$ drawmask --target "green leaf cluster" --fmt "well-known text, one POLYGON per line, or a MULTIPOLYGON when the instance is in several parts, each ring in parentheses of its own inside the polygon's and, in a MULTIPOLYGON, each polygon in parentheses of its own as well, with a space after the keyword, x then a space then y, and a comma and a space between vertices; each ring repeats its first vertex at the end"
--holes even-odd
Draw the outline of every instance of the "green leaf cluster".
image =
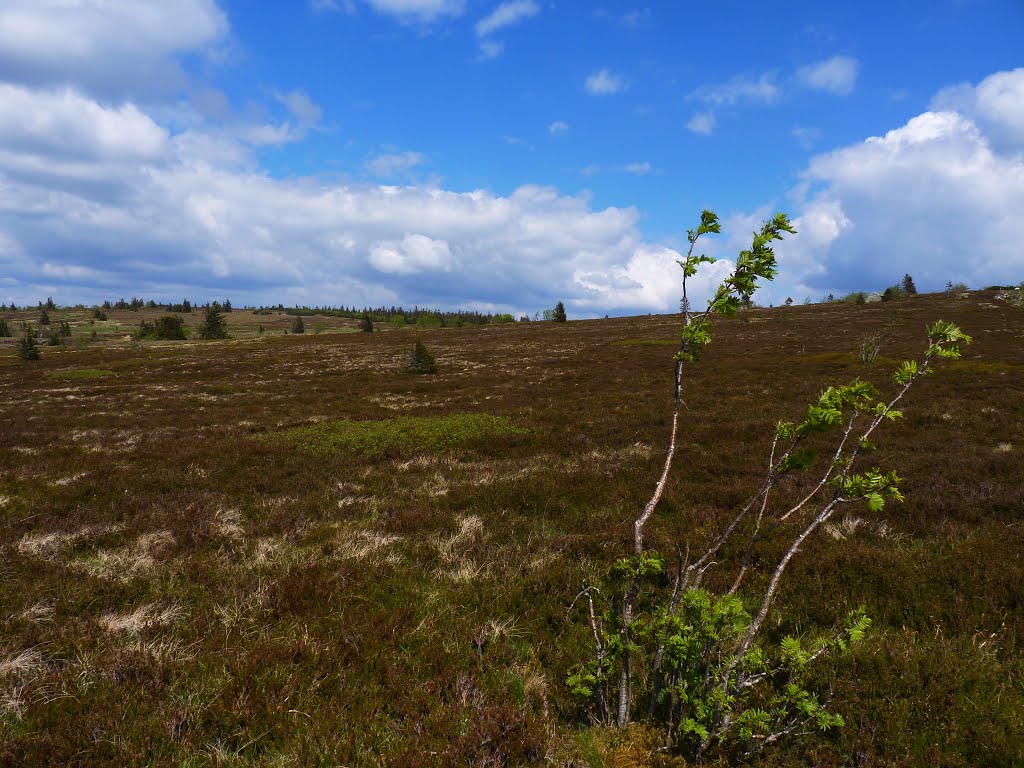
POLYGON ((893 471, 886 473, 875 469, 856 474, 845 474, 837 476, 833 482, 841 496, 843 501, 852 501, 865 500, 871 513, 880 511, 884 508, 886 496, 902 503, 904 498, 898 486, 902 479, 893 471))
MULTIPOLYGON (((786 214, 778 213, 763 224, 761 230, 754 232, 751 247, 739 253, 734 271, 721 283, 705 311, 685 324, 681 332, 681 347, 675 359, 685 362, 695 362, 712 340, 712 327, 708 318, 709 314, 733 315, 756 292, 758 279, 772 280, 777 272, 776 259, 771 243, 783 239, 783 233, 796 233, 786 214)), ((705 209, 701 216, 701 223, 696 230, 688 230, 689 252, 683 260, 677 260, 684 272, 684 296, 686 279, 695 276, 700 264, 713 263, 714 259, 703 254, 693 255, 693 249, 699 237, 705 234, 720 233, 720 224, 717 215, 705 209)))

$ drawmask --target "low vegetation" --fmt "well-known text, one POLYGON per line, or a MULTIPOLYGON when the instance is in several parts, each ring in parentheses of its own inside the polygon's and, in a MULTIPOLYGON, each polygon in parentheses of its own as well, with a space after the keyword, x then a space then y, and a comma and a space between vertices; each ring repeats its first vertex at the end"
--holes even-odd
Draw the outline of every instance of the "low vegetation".
MULTIPOLYGON (((0 311, 17 338, 0 339, 0 549, 0 765, 93 765, 683 765, 665 750, 666 726, 647 720, 645 695, 625 730, 605 728, 565 681, 595 650, 585 599, 566 615, 582 584, 602 585, 611 564, 634 546, 634 522, 658 481, 673 403, 669 344, 679 347, 679 315, 405 331, 385 323, 378 333, 358 333, 359 317, 317 317, 325 333, 286 336, 294 315, 224 312, 232 340, 197 343, 203 311, 181 314, 194 336, 167 344, 132 338, 141 320, 153 322, 168 311, 144 306, 134 309, 47 309, 52 324, 68 321, 73 336, 29 365, 16 357, 23 323, 36 327, 40 308, 0 311), (430 377, 402 373, 416 332, 444 364, 430 377)), ((890 499, 880 511, 846 504, 804 541, 780 584, 762 641, 799 661, 820 637, 851 640, 862 610, 872 624, 861 641, 800 673, 800 687, 844 726, 780 741, 740 762, 769 766, 1004 766, 1024 763, 1023 593, 1024 411, 1024 310, 998 297, 1005 291, 916 295, 898 303, 837 303, 745 310, 746 317, 721 319, 685 393, 674 471, 643 534, 647 551, 662 553, 663 570, 645 582, 638 610, 671 590, 680 555, 707 552, 729 519, 763 484, 778 418, 798 418, 825 387, 859 377, 883 386, 893 366, 920 353, 922 329, 941 317, 975 337, 961 358, 915 384, 913 401, 876 442, 868 464, 899 474, 903 503, 890 499), (899 321, 871 362, 860 359, 861 341, 885 327, 894 308, 899 321)), ((781 538, 765 537, 756 549, 743 590, 763 590, 784 551, 781 538)), ((691 594, 686 608, 726 635, 736 630, 734 606, 691 594)), ((717 566, 707 569, 700 589, 727 595, 735 575, 717 566)), ((729 540, 715 560, 742 564, 745 543, 729 540)), ((779 492, 798 493, 797 474, 783 480, 779 492)))
POLYGON ((292 428, 285 433, 286 440, 297 448, 319 454, 371 457, 387 455, 411 457, 424 452, 440 452, 471 445, 509 435, 524 434, 509 418, 483 413, 465 413, 425 417, 400 417, 378 420, 342 420, 321 422, 311 426, 292 428))

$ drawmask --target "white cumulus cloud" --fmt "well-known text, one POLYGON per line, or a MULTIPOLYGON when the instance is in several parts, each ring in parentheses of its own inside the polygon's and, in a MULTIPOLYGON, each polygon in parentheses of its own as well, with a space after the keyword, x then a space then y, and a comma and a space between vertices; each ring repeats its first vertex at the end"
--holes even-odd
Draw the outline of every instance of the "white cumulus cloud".
POLYGON ((404 23, 432 23, 443 17, 459 17, 465 12, 465 0, 366 0, 367 4, 376 11, 393 17, 404 23))
POLYGON ((691 93, 690 97, 715 107, 730 107, 740 104, 752 103, 757 104, 770 104, 776 102, 782 92, 774 72, 767 72, 755 77, 739 75, 721 83, 700 86, 691 93))
MULTIPOLYGON (((797 191, 797 236, 779 246, 782 292, 816 294, 881 289, 898 281, 904 273, 910 273, 921 290, 940 290, 947 280, 962 281, 974 287, 1018 282, 1024 271, 1024 254, 1019 245, 1024 239, 1024 156, 1018 151, 997 151, 979 125, 966 115, 951 111, 929 111, 884 134, 813 158, 797 191)), ((1017 105, 1009 102, 1004 111, 1012 115, 1017 105)))
POLYGON ((985 78, 976 86, 967 83, 949 87, 939 92, 932 102, 931 109, 936 110, 953 110, 965 115, 979 123, 1001 148, 1024 148, 1024 67, 1013 70, 995 73, 985 78))
POLYGON ((856 59, 846 56, 835 56, 812 65, 801 67, 796 74, 797 81, 807 88, 828 92, 840 95, 847 95, 852 92, 855 86, 859 70, 859 63, 856 59))
POLYGON ((424 163, 424 157, 421 153, 412 151, 380 155, 372 159, 367 165, 368 170, 377 176, 386 178, 412 169, 424 163))
MULTIPOLYGON (((72 90, 39 91, 6 85, 0 102, 17 108, 0 116, 0 217, 0 299, 25 303, 50 294, 60 301, 97 301, 122 294, 197 300, 229 295, 238 303, 416 303, 434 306, 491 306, 505 310, 551 306, 559 299, 578 314, 672 309, 672 302, 651 306, 666 290, 649 262, 660 247, 645 243, 637 229, 639 212, 632 208, 591 209, 587 196, 566 196, 549 187, 524 186, 505 196, 481 190, 457 191, 420 184, 401 186, 347 183, 314 178, 275 179, 261 171, 237 132, 195 127, 172 136, 135 103, 107 107, 72 90)), ((414 167, 422 160, 416 152, 376 157, 381 172, 414 167)), ((667 250, 668 267, 676 266, 667 250)))
POLYGON ((444 240, 436 240, 420 234, 407 234, 400 242, 390 241, 382 242, 371 247, 369 260, 373 267, 381 272, 395 274, 411 274, 423 271, 450 271, 454 265, 449 243, 444 240))
POLYGON ((695 113, 687 123, 687 128, 696 133, 704 135, 710 135, 714 130, 716 119, 714 112, 710 110, 695 113))
POLYGON ((650 172, 652 168, 650 163, 645 161, 640 162, 634 162, 626 164, 623 168, 625 172, 635 175, 645 175, 650 172))
POLYGON ((623 77, 614 73, 607 69, 603 68, 586 77, 585 84, 585 88, 587 92, 596 95, 608 95, 618 93, 624 91, 628 86, 628 81, 623 77))
POLYGON ((511 0, 500 4, 489 14, 478 21, 475 27, 478 36, 485 37, 503 28, 517 24, 540 13, 540 6, 532 0, 511 0))
POLYGON ((155 0, 5 0, 0 5, 0 79, 34 85, 73 85, 88 92, 117 96, 129 92, 148 91, 182 82, 182 76, 175 57, 183 53, 205 49, 220 43, 230 30, 227 19, 214 0, 176 0, 172 3, 155 0))

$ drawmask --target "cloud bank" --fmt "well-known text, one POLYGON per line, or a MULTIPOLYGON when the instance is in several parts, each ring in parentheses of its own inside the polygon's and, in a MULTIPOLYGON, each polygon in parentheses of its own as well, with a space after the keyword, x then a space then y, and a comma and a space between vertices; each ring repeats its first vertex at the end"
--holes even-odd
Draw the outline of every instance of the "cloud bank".
POLYGON ((962 85, 938 95, 931 110, 882 135, 815 157, 802 174, 802 183, 796 191, 798 236, 779 246, 782 285, 773 293, 777 301, 784 289, 800 295, 880 289, 897 282, 904 273, 912 273, 919 290, 940 290, 948 279, 980 288, 987 284, 1017 284, 1024 276, 1024 160, 1024 112, 1017 94, 1024 94, 1024 69, 995 73, 975 86, 962 85))

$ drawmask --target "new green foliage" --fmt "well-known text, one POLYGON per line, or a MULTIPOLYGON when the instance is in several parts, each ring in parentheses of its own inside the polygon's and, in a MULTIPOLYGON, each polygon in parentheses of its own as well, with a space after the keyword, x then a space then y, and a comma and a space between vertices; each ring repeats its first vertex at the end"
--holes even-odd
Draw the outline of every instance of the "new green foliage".
POLYGON ((826 387, 808 404, 800 421, 777 423, 766 474, 756 494, 731 516, 700 557, 690 559, 689 544, 673 570, 659 553, 645 547, 644 528, 655 511, 668 478, 675 447, 684 365, 694 363, 713 339, 712 314, 732 315, 752 296, 759 280, 771 280, 777 269, 771 243, 794 230, 783 213, 766 222, 701 313, 690 313, 686 284, 710 258, 692 253, 699 237, 720 231, 716 215, 704 210, 699 228, 688 231, 689 251, 682 261, 684 324, 675 364, 675 403, 670 440, 661 477, 650 501, 634 524, 634 553, 615 562, 606 584, 585 586, 574 603, 586 599, 596 655, 573 670, 568 679, 569 689, 588 702, 595 719, 623 728, 638 714, 661 726, 667 747, 698 760, 712 753, 741 758, 787 738, 844 726, 844 718, 824 705, 805 683, 813 663, 830 652, 844 652, 863 638, 871 622, 861 609, 832 633, 807 641, 793 636, 771 642, 762 631, 788 567, 804 542, 845 504, 861 504, 870 515, 882 510, 887 500, 903 501, 896 471, 857 467, 878 427, 903 416, 896 407, 916 379, 929 373, 933 361, 957 358, 970 338, 955 325, 940 320, 927 328, 928 342, 921 359, 902 362, 893 374, 896 393, 881 399, 874 385, 861 379, 826 387), (712 590, 703 584, 707 571, 732 568, 728 589, 712 590), (732 565, 724 555, 734 534, 745 541, 732 565), (759 567, 768 569, 752 591, 746 584, 747 576, 759 567))

